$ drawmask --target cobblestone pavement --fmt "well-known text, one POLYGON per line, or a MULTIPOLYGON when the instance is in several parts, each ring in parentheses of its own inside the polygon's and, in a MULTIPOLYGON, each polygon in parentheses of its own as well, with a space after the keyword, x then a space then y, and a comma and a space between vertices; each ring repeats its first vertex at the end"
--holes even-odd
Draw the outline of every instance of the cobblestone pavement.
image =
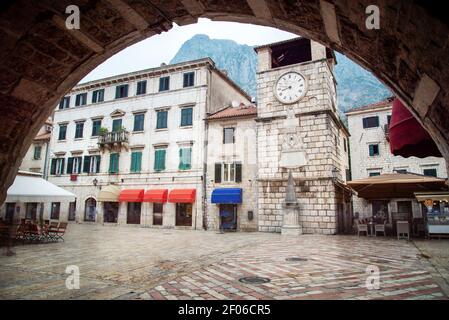
POLYGON ((0 299, 447 299, 443 286, 444 279, 440 271, 445 269, 447 275, 449 242, 422 242, 420 246, 413 243, 391 239, 348 236, 329 236, 305 235, 298 238, 285 238, 278 234, 252 233, 240 233, 218 234, 214 232, 149 229, 130 227, 110 227, 70 224, 65 243, 19 245, 13 249, 16 253, 14 257, 0 256, 0 299), (68 276, 65 272, 67 265, 77 265, 80 269, 80 290, 66 290, 65 281, 68 276), (371 265, 380 268, 380 290, 368 290, 365 285, 367 277, 366 268, 371 265), (240 277, 255 276, 270 278, 271 282, 257 285, 238 282, 240 277), (437 252, 446 252, 446 260, 440 257, 434 262, 426 256, 434 254, 432 243, 437 243, 437 252), (303 261, 285 261, 293 257, 303 258, 303 261), (420 247, 426 246, 427 253, 423 256, 420 247))

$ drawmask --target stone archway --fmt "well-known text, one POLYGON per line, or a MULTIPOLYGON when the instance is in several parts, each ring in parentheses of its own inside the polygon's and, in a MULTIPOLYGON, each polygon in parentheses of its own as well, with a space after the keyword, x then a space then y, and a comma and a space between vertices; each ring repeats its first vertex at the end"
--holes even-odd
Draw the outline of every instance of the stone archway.
POLYGON ((310 38, 345 54, 372 72, 399 96, 435 140, 445 158, 449 160, 449 74, 446 70, 449 62, 449 29, 443 17, 445 11, 428 1, 390 0, 367 1, 363 0, 116 0, 43 0, 37 1, 19 0, 15 1, 3 1, 0 6, 0 58, 3 62, 0 68, 0 102, 2 125, 0 129, 0 204, 4 199, 7 189, 12 183, 21 161, 40 126, 45 121, 60 98, 90 71, 109 57, 128 46, 153 35, 169 30, 174 22, 180 25, 195 23, 200 16, 210 19, 250 23, 274 27, 310 38), (81 13, 81 30, 69 30, 65 27, 66 9, 70 4, 79 6, 81 13), (367 30, 365 23, 367 6, 377 3, 380 9, 381 21, 380 30, 367 30))

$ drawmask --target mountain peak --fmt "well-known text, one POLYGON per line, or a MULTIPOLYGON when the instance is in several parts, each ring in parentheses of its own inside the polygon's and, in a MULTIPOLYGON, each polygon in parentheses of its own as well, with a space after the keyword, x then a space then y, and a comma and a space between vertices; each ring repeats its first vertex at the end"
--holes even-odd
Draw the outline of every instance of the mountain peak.
MULTIPOLYGON (((241 45, 232 40, 222 39, 211 39, 208 35, 202 34, 197 34, 183 44, 178 52, 170 63, 172 64, 209 57, 214 61, 218 69, 226 70, 230 78, 252 97, 257 97, 256 75, 257 71, 257 55, 251 46, 245 45, 241 45)), ((339 109, 344 112, 355 107, 361 106, 377 102, 391 96, 391 92, 375 77, 370 73, 346 57, 337 53, 337 57, 338 63, 335 68, 335 74, 338 85, 337 89, 337 93, 339 104, 339 109)))

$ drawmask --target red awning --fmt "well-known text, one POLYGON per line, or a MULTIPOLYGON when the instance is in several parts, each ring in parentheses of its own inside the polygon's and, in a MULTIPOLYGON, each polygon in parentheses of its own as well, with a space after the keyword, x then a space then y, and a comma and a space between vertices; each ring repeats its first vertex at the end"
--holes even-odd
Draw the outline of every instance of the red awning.
POLYGON ((195 202, 196 194, 196 189, 175 189, 170 192, 168 201, 172 203, 193 203, 195 202))
POLYGON ((144 189, 130 189, 126 190, 122 190, 120 193, 118 200, 120 202, 143 202, 144 190, 144 189))
POLYGON ((392 116, 389 130, 390 148, 392 153, 396 156, 402 156, 406 158, 414 156, 416 157, 423 158, 431 156, 442 157, 442 156, 434 141, 427 132, 405 106, 396 98, 393 104, 392 116))
POLYGON ((152 190, 147 190, 144 195, 143 201, 145 202, 156 203, 165 203, 167 202, 168 194, 168 190, 166 189, 154 189, 152 190))

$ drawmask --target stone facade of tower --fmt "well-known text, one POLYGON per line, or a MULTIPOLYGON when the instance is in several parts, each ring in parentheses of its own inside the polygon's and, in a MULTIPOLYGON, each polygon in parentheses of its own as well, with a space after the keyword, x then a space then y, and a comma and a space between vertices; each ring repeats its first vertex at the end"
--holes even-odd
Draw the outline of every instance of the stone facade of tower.
POLYGON ((349 134, 339 118, 337 110, 336 91, 336 84, 333 73, 335 58, 332 52, 321 45, 305 39, 296 39, 255 48, 259 56, 258 85, 258 117, 257 121, 258 139, 258 178, 259 230, 267 232, 280 232, 283 219, 283 202, 285 198, 288 176, 288 169, 281 166, 283 147, 289 134, 285 121, 293 110, 298 125, 297 136, 299 147, 305 154, 306 164, 293 170, 293 174, 300 211, 300 221, 303 233, 333 234, 346 231, 352 223, 352 216, 350 208, 350 193, 344 186, 349 166, 347 141, 349 134), (296 102, 287 104, 280 102, 275 93, 278 80, 289 71, 299 73, 305 79, 306 87, 303 97, 296 102))

